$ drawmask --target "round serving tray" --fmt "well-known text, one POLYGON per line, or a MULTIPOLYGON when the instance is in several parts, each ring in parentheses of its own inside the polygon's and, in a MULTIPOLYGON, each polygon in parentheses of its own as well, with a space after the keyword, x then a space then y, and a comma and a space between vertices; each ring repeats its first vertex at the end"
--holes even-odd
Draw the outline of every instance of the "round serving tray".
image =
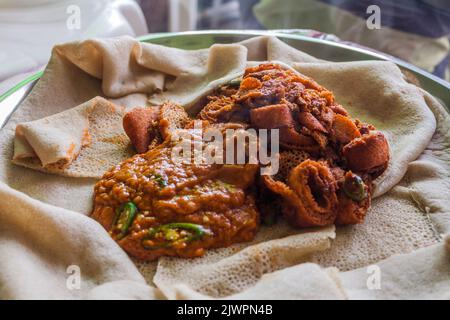
MULTIPOLYGON (((201 31, 172 33, 152 34, 137 38, 141 41, 185 49, 197 49, 206 48, 215 43, 232 43, 244 40, 255 36, 266 35, 270 35, 275 36, 292 46, 320 59, 339 62, 347 61, 370 60, 378 60, 391 61, 395 63, 401 68, 407 70, 415 75, 420 83, 421 87, 436 97, 443 101, 450 114, 450 83, 443 80, 421 69, 394 57, 386 55, 359 47, 351 46, 347 44, 295 34, 288 31, 228 31, 201 31)), ((3 127, 11 115, 30 92, 34 85, 39 79, 44 72, 38 72, 18 84, 0 96, 0 128, 3 127)))

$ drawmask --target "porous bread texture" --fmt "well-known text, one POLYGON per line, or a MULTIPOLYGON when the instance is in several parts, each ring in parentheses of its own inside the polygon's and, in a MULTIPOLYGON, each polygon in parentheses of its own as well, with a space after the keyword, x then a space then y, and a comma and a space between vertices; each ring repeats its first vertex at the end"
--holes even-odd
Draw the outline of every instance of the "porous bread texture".
MULTIPOLYGON (((97 97, 75 108, 82 108, 88 126, 87 130, 90 138, 88 143, 80 149, 78 154, 72 162, 66 166, 62 166, 52 165, 43 167, 38 158, 32 158, 14 159, 12 163, 45 172, 57 174, 70 177, 83 177, 100 178, 106 170, 134 154, 129 146, 129 140, 124 131, 122 125, 122 120, 125 110, 123 107, 115 105, 105 99, 97 97)), ((70 122, 73 108, 60 113, 59 117, 70 122)), ((52 132, 52 134, 58 134, 58 132, 52 132)), ((81 140, 76 142, 81 144, 81 140)))
POLYGON ((388 195, 374 199, 364 222, 360 225, 336 227, 336 237, 328 251, 314 254, 311 261, 326 267, 336 266, 340 271, 351 270, 372 264, 398 253, 407 253, 436 243, 441 240, 439 235, 434 228, 427 213, 419 209, 406 188, 399 186, 393 189, 388 195))
POLYGON ((158 260, 152 261, 141 261, 135 258, 131 257, 130 258, 135 265, 138 270, 142 275, 145 279, 148 284, 152 286, 155 286, 154 282, 153 284, 153 279, 156 273, 158 262, 158 260))
POLYGON ((89 116, 89 130, 91 137, 91 143, 86 147, 82 149, 79 155, 71 165, 66 170, 66 175, 74 177, 96 177, 100 178, 107 170, 133 155, 134 153, 131 147, 129 139, 123 129, 122 121, 125 111, 123 107, 115 105, 103 99, 99 98, 92 111, 89 116))
POLYGON ((303 74, 312 78, 320 84, 332 91, 338 103, 345 107, 352 117, 373 125, 384 134, 389 143, 390 153, 390 159, 387 168, 382 175, 373 181, 374 187, 373 197, 375 198, 387 192, 399 182, 405 174, 408 168, 408 164, 416 159, 423 151, 429 143, 436 129, 436 120, 430 108, 430 102, 425 99, 423 92, 415 86, 406 82, 403 75, 398 67, 391 63, 367 61, 332 63, 296 63, 293 67, 303 74))
MULTIPOLYGON (((268 274, 263 275, 259 281, 253 286, 243 291, 233 295, 224 297, 223 299, 230 300, 275 300, 288 298, 295 300, 342 300, 347 298, 346 293, 340 282, 338 269, 334 268, 330 268, 324 269, 315 264, 309 263, 305 263, 300 265, 287 268, 268 274)), ((212 297, 201 294, 195 291, 183 284, 175 285, 176 295, 176 299, 190 299, 197 300, 212 299, 212 297)))
POLYGON ((365 267, 345 272, 339 274, 342 286, 345 290, 349 299, 386 300, 448 300, 450 296, 450 251, 446 248, 445 243, 440 243, 435 245, 419 249, 407 254, 402 254, 394 255, 385 260, 379 261, 370 269, 365 267), (375 283, 370 281, 370 275, 375 275, 374 270, 379 271, 377 273, 380 277, 375 283), (368 282, 375 284, 377 281, 380 286, 379 289, 374 290, 373 286, 368 286, 368 282))
POLYGON ((17 125, 15 132, 13 161, 22 162, 26 164, 27 162, 41 164, 42 167, 63 167, 67 165, 77 157, 82 147, 88 144, 90 139, 88 131, 89 122, 88 119, 88 109, 84 104, 64 112, 58 113, 49 117, 17 125))
POLYGON ((302 162, 311 158, 307 152, 300 150, 285 150, 280 153, 279 164, 279 170, 275 177, 276 180, 285 181, 290 171, 302 162))
POLYGON ((242 291, 254 285, 264 274, 307 261, 311 253, 328 249, 331 241, 335 236, 334 226, 313 229, 295 230, 283 223, 269 228, 262 228, 253 242, 249 244, 239 244, 224 248, 207 251, 204 257, 193 259, 168 258, 164 257, 159 259, 157 271, 153 281, 166 297, 173 300, 176 296, 175 285, 184 284, 196 291, 214 297, 222 297, 242 291))
POLYGON ((167 138, 173 130, 178 129, 184 128, 188 121, 189 121, 189 117, 187 113, 184 108, 180 105, 172 102, 166 102, 161 105, 160 110, 159 117, 160 121, 159 124, 159 129, 163 139, 167 138))
POLYGON ((160 118, 163 119, 167 119, 170 123, 171 128, 183 128, 189 119, 189 117, 183 107, 177 104, 167 102, 162 105, 160 112, 160 118))
MULTIPOLYGON (((58 208, 47 206, 35 214, 38 223, 45 214, 51 222, 44 225, 67 235, 65 226, 73 226, 73 236, 64 239, 70 241, 90 235, 90 223, 78 223, 74 212, 87 214, 90 209, 94 179, 78 179, 46 174, 10 164, 15 124, 42 118, 71 108, 99 95, 121 97, 118 104, 130 107, 145 105, 147 93, 154 87, 162 87, 165 81, 150 83, 149 75, 153 74, 155 79, 186 74, 162 99, 166 100, 179 94, 181 101, 187 101, 205 93, 199 81, 189 82, 189 75, 205 79, 207 51, 186 51, 145 44, 136 56, 122 44, 123 38, 117 38, 61 45, 59 52, 54 53, 43 76, 0 133, 0 179, 13 188, 43 202, 72 210, 56 216, 58 208), (128 62, 146 53, 151 54, 144 65, 138 65, 139 73, 135 73, 136 61, 128 62), (79 55, 75 52, 88 48, 101 48, 101 50, 84 50, 86 55, 79 55), (186 84, 185 90, 177 91, 186 84), (91 68, 82 65, 89 64, 91 68)), ((241 72, 246 60, 267 61, 304 62, 299 69, 335 93, 338 100, 355 117, 374 123, 390 140, 397 139, 402 144, 392 146, 409 159, 422 149, 433 129, 434 120, 429 117, 430 99, 424 104, 416 86, 406 86, 399 80, 397 68, 390 62, 370 61, 342 63, 311 63, 317 61, 274 37, 257 37, 244 42, 249 52, 237 55, 244 62, 231 65, 230 77, 235 77, 234 71, 241 72), (398 130, 390 134, 389 125, 398 130), (386 86, 385 78, 390 79, 386 86)), ((413 184, 400 183, 409 190, 397 195, 385 194, 386 200, 378 199, 363 225, 338 230, 339 235, 329 250, 336 261, 322 260, 323 264, 335 264, 345 268, 345 263, 337 260, 357 256, 351 265, 361 265, 364 257, 374 261, 377 255, 382 256, 414 249, 415 245, 426 244, 431 233, 416 231, 430 228, 424 213, 430 211, 431 218, 440 225, 441 232, 450 230, 448 180, 450 170, 448 153, 450 142, 448 126, 438 129, 440 139, 434 138, 428 148, 417 161, 399 165, 408 169, 408 177, 413 184), (408 203, 404 211, 389 204, 401 197, 408 203), (400 210, 402 218, 385 218, 385 214, 394 215, 400 210), (365 227, 375 221, 381 223, 373 229, 365 227), (411 227, 414 237, 403 231, 411 227), (413 193, 417 208, 410 200, 413 193), (379 211, 373 209, 385 202, 379 211)), ((28 245, 47 239, 49 235, 33 237, 29 234, 29 218, 20 223, 7 225, 12 235, 5 246, 5 253, 20 249, 16 258, 4 254, 0 260, 9 264, 0 270, 4 292, 15 298, 26 298, 30 292, 44 297, 85 297, 86 286, 69 292, 65 286, 67 254, 80 256, 80 262, 90 266, 108 266, 103 270, 96 268, 91 274, 81 273, 87 284, 97 285, 106 279, 111 280, 136 278, 135 269, 127 267, 121 278, 116 272, 124 266, 128 266, 128 257, 119 255, 112 263, 105 263, 105 258, 117 251, 117 244, 99 231, 104 241, 88 241, 90 247, 75 245, 70 251, 56 249, 61 241, 46 242, 49 249, 44 252, 33 250, 28 245), (23 275, 31 274, 43 284, 32 288, 34 281, 19 282, 15 277, 17 266, 21 266, 23 275), (25 264, 20 258, 32 252, 32 263, 25 264), (47 258, 49 250, 57 253, 47 258), (114 277, 107 276, 110 271, 114 277)), ((190 271, 180 276, 202 278, 195 270, 202 260, 185 260, 180 266, 180 271, 190 271)), ((151 263, 139 268, 142 272, 145 267, 147 281, 151 284, 155 265, 151 263)), ((279 238, 298 233, 294 228, 280 234, 277 227, 270 231, 279 238)), ((441 124, 450 118, 445 110, 435 117, 441 124)), ((4 218, 18 218, 17 210, 2 212, 4 218)), ((246 281, 248 274, 242 272, 235 282, 246 281)), ((1 204, 9 204, 10 195, 6 195, 1 204)), ((226 258, 234 254, 230 250, 228 255, 222 254, 216 259, 226 258)), ((128 39, 124 42, 137 46, 136 40, 128 39)), ((426 282, 434 284, 433 276, 427 277, 426 282)), ((224 268, 220 278, 226 277, 228 270, 224 268)), ((16 201, 21 206, 26 196, 16 201)), ((396 170, 392 176, 402 174, 396 170)), ((243 244, 239 251, 250 244, 243 244)), ((294 283, 299 278, 290 278, 294 283)), ((158 273, 163 271, 161 263, 158 273)), ((100 299, 106 295, 96 295, 100 299)), ((227 55, 231 59, 237 56, 227 55)), ((363 276, 367 276, 364 267, 363 276)), ((133 296, 124 294, 124 298, 133 296)))
POLYGON ((411 191, 411 195, 419 208, 423 211, 428 213, 437 230, 442 234, 450 233, 450 137, 450 117, 447 110, 431 95, 423 91, 426 100, 430 108, 433 112, 438 122, 436 131, 430 143, 418 159, 409 164, 407 173, 404 179, 409 182, 407 186, 411 191))

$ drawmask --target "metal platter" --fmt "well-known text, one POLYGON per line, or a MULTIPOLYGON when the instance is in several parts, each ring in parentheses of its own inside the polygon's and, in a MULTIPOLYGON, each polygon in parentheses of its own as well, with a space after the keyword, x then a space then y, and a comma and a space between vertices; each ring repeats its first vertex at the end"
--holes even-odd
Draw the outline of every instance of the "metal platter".
MULTIPOLYGON (((244 40, 255 36, 266 35, 270 35, 275 36, 292 46, 320 59, 338 62, 365 60, 378 60, 391 61, 395 63, 401 68, 414 74, 420 82, 421 87, 436 97, 443 101, 450 114, 450 83, 443 80, 421 69, 403 61, 390 56, 371 51, 366 49, 352 46, 342 43, 299 35, 285 31, 204 31, 173 33, 153 34, 137 38, 141 41, 185 49, 197 49, 206 48, 215 43, 232 43, 244 40)), ((44 72, 39 72, 29 77, 10 89, 0 97, 0 127, 4 126, 13 112, 20 106, 21 101, 28 95, 35 84, 44 72)))

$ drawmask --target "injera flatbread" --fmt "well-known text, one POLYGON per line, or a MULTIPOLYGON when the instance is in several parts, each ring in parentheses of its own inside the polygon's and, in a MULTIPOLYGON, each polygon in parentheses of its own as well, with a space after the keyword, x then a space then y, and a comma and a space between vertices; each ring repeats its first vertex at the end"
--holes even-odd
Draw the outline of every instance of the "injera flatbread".
MULTIPOLYGON (((378 183, 376 200, 363 225, 337 229, 337 237, 329 230, 326 237, 320 237, 323 231, 296 231, 279 225, 266 235, 264 229, 259 237, 281 240, 264 241, 251 246, 240 245, 236 248, 211 251, 205 258, 197 259, 193 266, 206 265, 225 256, 225 262, 235 260, 227 270, 239 270, 239 256, 264 246, 263 254, 258 254, 252 269, 260 271, 246 283, 247 272, 238 272, 234 278, 225 272, 220 274, 220 279, 230 279, 226 291, 219 291, 223 283, 214 284, 205 291, 205 282, 190 283, 189 277, 194 277, 196 268, 187 269, 188 261, 182 261, 185 274, 172 276, 172 271, 181 266, 165 258, 160 260, 155 280, 169 298, 179 298, 178 287, 213 297, 252 292, 255 284, 268 282, 273 276, 263 277, 263 273, 278 270, 294 282, 295 274, 284 268, 304 261, 302 253, 306 251, 311 260, 327 266, 339 266, 342 270, 361 267, 399 253, 407 253, 441 240, 436 235, 434 227, 441 233, 449 232, 449 155, 448 117, 440 103, 413 85, 407 84, 397 66, 388 62, 364 62, 334 63, 322 62, 285 44, 274 37, 261 37, 248 40, 240 45, 219 45, 210 50, 186 51, 139 43, 131 38, 98 39, 57 46, 43 77, 0 133, 0 178, 5 184, 0 184, 0 221, 5 231, 0 234, 0 298, 42 297, 89 298, 111 298, 110 290, 121 290, 121 298, 157 298, 160 292, 154 288, 146 292, 144 279, 130 261, 94 220, 84 216, 91 211, 92 187, 97 179, 64 177, 39 172, 11 164, 14 132, 16 124, 40 119, 77 106, 97 96, 101 96, 127 108, 144 105, 149 95, 160 100, 173 97, 187 106, 209 89, 208 85, 213 81, 217 84, 242 71, 248 61, 283 61, 312 77, 335 93, 338 100, 353 116, 374 124, 388 137, 392 150, 392 160, 388 172, 378 183), (81 290, 68 290, 65 285, 67 276, 66 269, 70 263, 87 270, 81 290), (70 237, 78 241, 68 247, 63 230, 70 230, 70 237), (34 280, 17 277, 16 267, 20 265, 20 274, 30 274, 34 280), (289 248, 289 254, 276 255, 279 246, 289 248), (42 222, 43 216, 47 220, 29 231, 30 221, 42 222), (308 244, 307 237, 317 235, 317 241, 308 244), (325 250, 330 244, 330 250, 314 254, 312 250, 325 250), (27 212, 21 220, 17 210, 27 212), (262 268, 268 260, 272 263, 270 268, 262 268), (94 268, 103 264, 109 268, 94 268), (227 64, 219 63, 226 58, 227 64), (290 262, 289 256, 297 257, 290 262)), ((319 287, 298 287, 299 292, 286 291, 284 295, 274 289, 266 294, 285 298, 306 296, 303 290, 316 290, 314 297, 330 297, 330 292, 320 294, 319 287)), ((309 269, 301 264, 292 268, 305 268, 331 286, 330 274, 322 275, 317 268, 309 269)), ((147 268, 140 266, 149 285, 153 285, 154 264, 147 268)), ((439 281, 430 274, 428 282, 439 281)), ((211 274, 203 274, 204 279, 211 279, 211 274)), ((351 298, 359 296, 353 291, 351 298)))

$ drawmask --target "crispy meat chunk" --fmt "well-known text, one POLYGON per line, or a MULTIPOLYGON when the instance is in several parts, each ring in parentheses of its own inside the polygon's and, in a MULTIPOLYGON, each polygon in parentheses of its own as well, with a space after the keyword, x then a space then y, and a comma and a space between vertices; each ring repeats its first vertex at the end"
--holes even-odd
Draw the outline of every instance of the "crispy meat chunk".
POLYGON ((378 175, 386 169, 389 159, 389 147, 385 136, 380 132, 373 132, 354 139, 343 147, 343 157, 345 158, 348 168, 356 172, 366 172, 378 175))
POLYGON ((291 111, 287 104, 280 104, 278 105, 271 105, 259 108, 253 109, 250 112, 251 125, 257 128, 273 129, 277 128, 288 127, 294 127, 295 123, 291 113, 291 111))
POLYGON ((158 121, 159 115, 159 107, 152 107, 150 108, 136 108, 126 114, 123 119, 123 126, 126 133, 130 139, 132 144, 135 148, 138 153, 143 153, 147 151, 149 146, 151 142, 156 136, 156 130, 154 130, 156 122, 158 121))
POLYGON ((149 146, 153 147, 159 144, 169 136, 172 130, 183 128, 189 120, 189 118, 184 108, 179 105, 168 102, 160 106, 155 106, 143 108, 136 108, 124 115, 123 122, 123 127, 132 144, 138 153, 144 153, 148 150, 149 146))
POLYGON ((334 139, 338 141, 339 143, 346 144, 352 140, 361 136, 360 132, 354 122, 348 117, 344 116, 340 114, 336 114, 334 120, 333 125, 333 129, 334 139))
POLYGON ((290 172, 286 183, 274 180, 271 176, 263 176, 263 181, 269 189, 283 197, 284 201, 283 214, 288 221, 293 225, 299 227, 306 227, 321 226, 333 224, 336 218, 338 201, 336 193, 336 182, 328 166, 324 163, 311 160, 305 160, 297 166, 290 172))
MULTIPOLYGON (((246 69, 242 79, 236 79, 212 92, 198 101, 191 116, 201 121, 205 131, 219 128, 222 134, 228 129, 278 129, 280 140, 280 172, 272 176, 260 176, 258 206, 264 209, 264 217, 271 217, 267 213, 280 207, 284 217, 295 227, 321 226, 335 223, 340 225, 362 223, 371 203, 372 181, 386 169, 389 159, 389 148, 386 138, 371 125, 352 119, 345 108, 336 102, 333 93, 306 76, 276 64, 266 63, 246 69)), ((147 151, 149 145, 157 147, 118 166, 106 175, 96 189, 96 205, 94 215, 130 254, 148 260, 163 255, 191 257, 201 255, 205 249, 251 239, 256 231, 259 220, 253 197, 255 174, 255 167, 243 165, 218 165, 204 166, 177 164, 166 155, 173 147, 169 138, 174 129, 194 129, 194 123, 181 106, 168 102, 152 111, 138 110, 126 116, 123 126, 139 153, 147 151), (137 204, 138 213, 125 236, 115 219, 124 204, 131 201, 137 204), (163 186, 155 187, 155 181, 163 186)))

